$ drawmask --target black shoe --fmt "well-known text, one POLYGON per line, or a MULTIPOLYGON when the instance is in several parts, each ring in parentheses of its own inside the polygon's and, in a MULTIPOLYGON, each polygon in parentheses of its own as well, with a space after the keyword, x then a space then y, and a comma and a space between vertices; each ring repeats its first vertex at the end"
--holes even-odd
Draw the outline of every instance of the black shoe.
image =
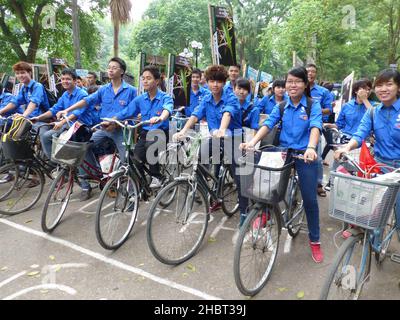
POLYGON ((86 201, 91 198, 91 190, 89 189, 87 190, 82 190, 82 191, 80 195, 80 200, 81 202, 86 201))

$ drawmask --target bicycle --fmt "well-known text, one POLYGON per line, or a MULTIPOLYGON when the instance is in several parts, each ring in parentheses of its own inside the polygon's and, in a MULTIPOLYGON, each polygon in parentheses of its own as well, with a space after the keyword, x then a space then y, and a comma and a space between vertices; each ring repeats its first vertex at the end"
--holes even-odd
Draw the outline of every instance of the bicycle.
MULTIPOLYGON (((396 230, 396 220, 394 211, 396 198, 400 187, 400 169, 392 173, 383 175, 374 179, 366 179, 339 173, 332 173, 335 179, 333 192, 331 196, 329 215, 336 219, 357 227, 350 229, 352 235, 343 242, 336 255, 320 294, 320 299, 350 299, 355 300, 359 298, 362 292, 364 285, 370 278, 371 262, 372 253, 374 253, 377 264, 381 264, 386 256, 391 239, 396 230)), ((366 174, 353 158, 348 155, 344 154, 342 160, 357 168, 360 173, 366 174)), ((400 263, 400 255, 392 255, 392 261, 400 263)))
MULTIPOLYGON (((120 247, 127 239, 136 221, 139 207, 139 200, 147 201, 152 197, 155 191, 150 188, 150 183, 147 178, 151 176, 148 168, 144 165, 144 172, 138 169, 136 162, 137 160, 133 158, 133 132, 137 128, 151 123, 147 121, 140 122, 133 126, 114 119, 103 119, 116 124, 124 130, 125 144, 126 151, 125 162, 120 165, 119 169, 111 174, 111 178, 107 183, 101 193, 96 211, 96 220, 95 227, 96 237, 100 245, 104 248, 110 250, 114 250, 120 247)), ((179 171, 179 166, 171 165, 169 163, 170 158, 168 154, 168 148, 164 159, 166 162, 161 165, 161 174, 167 178, 162 182, 162 186, 169 182, 168 177, 172 177, 176 175, 175 171, 179 171)), ((175 196, 173 193, 168 195, 168 199, 164 199, 166 205, 175 196)))
POLYGON ((2 157, 4 155, 5 163, 0 169, 0 214, 9 215, 15 215, 29 210, 38 202, 42 195, 46 176, 52 180, 54 177, 56 168, 50 165, 39 147, 38 138, 41 127, 51 126, 51 124, 44 124, 37 127, 36 130, 31 130, 29 136, 19 140, 8 139, 2 143, 2 157))
POLYGON ((278 168, 269 168, 258 163, 264 151, 279 150, 271 146, 264 146, 255 151, 255 157, 249 152, 241 161, 251 173, 241 174, 241 194, 253 201, 246 219, 240 230, 238 238, 235 246, 233 271, 236 285, 240 292, 247 296, 253 296, 260 292, 266 284, 270 277, 278 254, 280 236, 282 228, 286 228, 290 236, 294 238, 298 235, 303 225, 304 217, 304 207, 293 159, 295 158, 303 160, 303 156, 289 150, 285 151, 287 155, 286 162, 278 168), (282 200, 285 205, 282 211, 279 205, 282 200))
MULTIPOLYGON (((221 204, 223 212, 229 217, 238 211, 237 188, 233 180, 233 173, 230 165, 227 165, 224 158, 221 165, 218 178, 211 173, 206 165, 198 162, 200 151, 200 144, 205 138, 201 133, 197 133, 193 136, 189 135, 184 139, 191 144, 188 161, 192 163, 192 169, 189 173, 184 172, 161 190, 155 199, 149 211, 146 234, 149 247, 154 257, 164 264, 173 265, 181 264, 194 256, 199 249, 206 233, 211 209, 209 205, 210 201, 221 204), (176 194, 166 206, 163 199, 172 193, 176 194)), ((178 146, 182 146, 185 142, 177 142, 178 146)))
MULTIPOLYGON (((41 221, 41 227, 44 232, 49 233, 53 232, 60 222, 67 208, 71 196, 73 192, 74 183, 79 183, 79 179, 78 168, 83 169, 89 180, 99 185, 101 190, 105 184, 110 178, 117 160, 116 152, 113 155, 112 164, 107 172, 103 172, 102 170, 95 167, 84 159, 90 142, 80 142, 66 141, 59 137, 53 135, 52 142, 52 149, 51 160, 61 166, 50 187, 42 210, 41 221)), ((91 128, 95 130, 102 124, 99 124, 91 128)))

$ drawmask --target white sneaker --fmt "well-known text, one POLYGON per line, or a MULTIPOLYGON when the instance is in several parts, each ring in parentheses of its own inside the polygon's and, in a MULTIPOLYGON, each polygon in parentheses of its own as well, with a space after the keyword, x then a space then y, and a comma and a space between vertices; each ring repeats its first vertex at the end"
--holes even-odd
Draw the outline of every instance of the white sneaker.
POLYGON ((160 188, 162 185, 161 180, 157 179, 159 178, 153 177, 150 185, 150 188, 160 188))

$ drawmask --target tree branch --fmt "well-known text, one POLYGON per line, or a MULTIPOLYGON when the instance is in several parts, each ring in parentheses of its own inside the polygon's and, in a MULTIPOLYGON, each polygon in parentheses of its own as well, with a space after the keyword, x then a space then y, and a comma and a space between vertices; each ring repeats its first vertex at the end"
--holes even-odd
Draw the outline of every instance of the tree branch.
POLYGON ((0 27, 2 31, 6 38, 12 40, 9 42, 12 48, 21 60, 26 60, 26 55, 19 43, 18 39, 16 37, 11 31, 8 26, 5 22, 5 14, 4 9, 0 9, 0 27))
POLYGON ((13 10, 15 14, 19 19, 20 20, 22 25, 28 34, 29 35, 33 34, 34 30, 32 26, 29 23, 26 16, 23 8, 22 5, 15 0, 10 0, 10 5, 13 10))

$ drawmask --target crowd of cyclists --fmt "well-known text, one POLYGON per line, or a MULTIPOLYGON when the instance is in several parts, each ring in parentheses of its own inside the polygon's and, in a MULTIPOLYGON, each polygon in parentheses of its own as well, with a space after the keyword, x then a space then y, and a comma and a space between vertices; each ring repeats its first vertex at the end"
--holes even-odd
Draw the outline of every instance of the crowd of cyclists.
MULTIPOLYGON (((375 156, 379 162, 400 169, 400 73, 391 69, 381 71, 373 83, 365 78, 354 82, 352 99, 342 106, 336 120, 334 113, 335 99, 334 94, 316 82, 318 69, 316 65, 310 64, 305 67, 292 68, 283 79, 273 81, 269 94, 262 98, 252 97, 251 81, 240 77, 241 65, 225 67, 220 65, 209 66, 204 72, 194 68, 192 74, 190 104, 184 110, 187 121, 182 130, 172 136, 174 140, 183 140, 189 131, 197 123, 207 123, 209 132, 213 139, 222 140, 223 151, 230 156, 237 187, 241 226, 246 218, 249 200, 241 195, 238 159, 243 151, 253 150, 276 126, 280 126, 279 146, 302 153, 305 160, 295 159, 295 163, 306 215, 309 234, 309 243, 313 260, 320 264, 324 258, 320 240, 320 213, 317 196, 325 197, 332 186, 333 180, 323 187, 323 165, 329 165, 325 160, 331 145, 330 129, 337 128, 350 142, 336 150, 331 170, 335 170, 342 154, 360 147, 362 142, 373 135, 375 156), (243 128, 258 130, 250 140, 243 141, 243 128), (379 101, 369 100, 373 90, 379 101), (327 148, 322 150, 322 136, 326 141, 327 148), (265 121, 261 121, 261 115, 268 115, 265 121)), ((62 70, 61 82, 64 92, 55 105, 50 106, 44 85, 32 80, 32 66, 25 62, 16 63, 12 68, 22 86, 17 96, 0 90, 0 115, 6 117, 13 115, 21 115, 32 122, 34 128, 41 128, 39 133, 42 150, 51 162, 52 137, 68 129, 71 123, 78 122, 90 128, 100 123, 102 129, 93 132, 89 149, 86 155, 86 161, 95 167, 100 167, 95 151, 107 141, 112 141, 122 162, 125 155, 123 131, 114 123, 102 119, 111 118, 121 121, 136 119, 150 122, 140 130, 134 153, 139 168, 148 162, 147 151, 156 141, 147 138, 157 132, 157 142, 165 145, 170 141, 169 120, 174 109, 174 101, 168 94, 160 90, 161 82, 160 70, 154 65, 146 66, 140 75, 145 93, 139 95, 137 89, 124 81, 123 76, 127 68, 126 63, 121 58, 112 58, 109 62, 107 71, 111 83, 97 87, 95 73, 90 73, 87 79, 88 88, 83 87, 82 81, 72 69, 62 70), (40 127, 43 122, 52 123, 52 127, 40 127)), ((150 162, 149 166, 152 179, 150 188, 160 188, 163 180, 159 163, 150 162)), ((81 191, 80 200, 85 202, 93 195, 90 184, 83 175, 80 180, 81 191)), ((204 139, 200 160, 208 160, 212 152, 212 140, 204 139)), ((400 225, 400 197, 398 197, 396 213, 400 225)), ((221 203, 211 203, 210 212, 216 211, 221 203)))

